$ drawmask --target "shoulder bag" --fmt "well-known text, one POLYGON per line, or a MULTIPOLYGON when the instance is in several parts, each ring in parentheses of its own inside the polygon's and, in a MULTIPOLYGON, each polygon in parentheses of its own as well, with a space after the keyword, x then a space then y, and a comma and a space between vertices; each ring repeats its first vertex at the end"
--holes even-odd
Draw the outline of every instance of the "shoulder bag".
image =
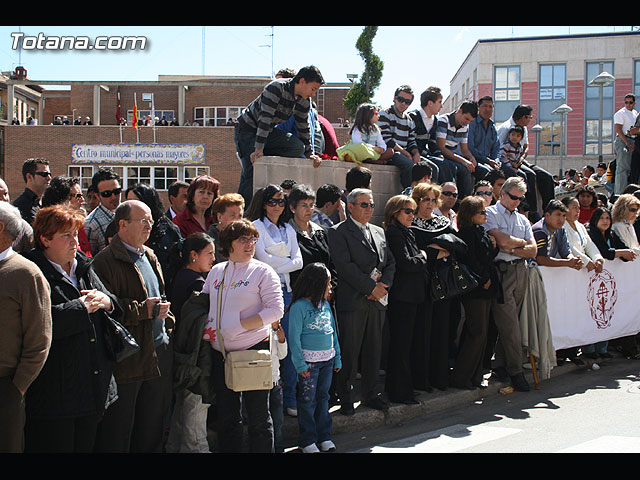
POLYGON ((112 360, 118 363, 139 351, 140 347, 133 336, 131 334, 125 327, 109 315, 105 313, 106 320, 105 323, 106 328, 105 333, 105 340, 107 345, 107 349, 110 355, 112 360))
POLYGON ((478 287, 478 282, 476 276, 465 265, 461 263, 452 255, 448 257, 435 261, 435 267, 432 272, 431 285, 431 295, 434 302, 452 299, 469 292, 478 287))
POLYGON ((225 381, 226 387, 233 391, 238 392, 260 390, 269 390, 273 387, 272 370, 272 360, 270 350, 263 349, 261 350, 250 349, 231 352, 225 352, 223 338, 220 327, 220 323, 222 306, 222 293, 224 285, 224 278, 228 262, 223 273, 223 277, 218 289, 217 301, 217 333, 220 343, 220 347, 224 363, 225 381))

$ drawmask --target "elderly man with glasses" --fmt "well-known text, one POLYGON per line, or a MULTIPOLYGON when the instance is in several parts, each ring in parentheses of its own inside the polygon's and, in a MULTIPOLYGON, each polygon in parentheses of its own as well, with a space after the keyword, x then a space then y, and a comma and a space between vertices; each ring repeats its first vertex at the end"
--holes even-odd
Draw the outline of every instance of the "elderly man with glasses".
POLYGON ((120 177, 112 170, 108 168, 101 168, 92 176, 92 186, 100 201, 99 205, 88 215, 85 221, 84 228, 90 243, 92 255, 95 256, 107 245, 107 239, 105 233, 108 226, 114 218, 114 213, 120 202, 120 197, 122 190, 120 183, 120 177))
POLYGON ((354 189, 348 194, 347 203, 350 214, 349 218, 328 230, 329 249, 340 283, 336 293, 336 307, 343 366, 337 377, 336 390, 341 402, 341 413, 347 415, 354 414, 352 388, 358 366, 358 358, 361 353, 361 392, 363 403, 371 408, 382 410, 388 409, 388 404, 382 399, 378 390, 378 378, 382 349, 382 332, 386 314, 388 290, 391 286, 395 272, 395 261, 387 243, 384 230, 380 227, 369 223, 375 206, 371 189, 354 189))
POLYGON ((116 295, 125 313, 122 322, 135 338, 140 346, 140 351, 116 364, 114 368, 114 374, 118 387, 118 400, 110 406, 98 428, 96 451, 107 453, 160 453, 162 449, 164 426, 169 410, 171 398, 173 354, 170 339, 175 319, 169 309, 170 303, 163 299, 165 286, 159 261, 151 249, 144 244, 148 239, 154 222, 149 207, 141 201, 131 200, 124 202, 116 208, 114 219, 118 229, 110 244, 95 257, 93 265, 108 291, 116 295))
POLYGON ((494 299, 492 303, 492 310, 498 333, 498 337, 493 375, 500 381, 511 381, 513 388, 519 391, 529 391, 529 386, 524 376, 522 367, 524 358, 522 346, 519 318, 528 282, 528 266, 525 260, 536 256, 537 248, 531 225, 525 216, 517 212, 518 207, 525 198, 527 189, 526 182, 520 177, 510 177, 504 184, 501 190, 499 202, 487 208, 487 221, 484 227, 487 232, 495 238, 500 251, 495 258, 503 291, 504 300, 494 299))

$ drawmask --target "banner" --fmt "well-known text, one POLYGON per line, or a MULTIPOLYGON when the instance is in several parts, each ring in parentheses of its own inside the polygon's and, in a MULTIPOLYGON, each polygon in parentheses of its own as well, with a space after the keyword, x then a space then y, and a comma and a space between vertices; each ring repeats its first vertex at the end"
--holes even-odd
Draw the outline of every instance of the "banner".
POLYGON ((547 308, 554 349, 560 349, 586 345, 640 333, 640 311, 638 307, 639 293, 636 281, 640 276, 640 261, 626 262, 617 259, 613 261, 605 261, 603 271, 598 274, 594 271, 588 272, 585 267, 579 271, 565 267, 539 267, 544 284, 547 298, 547 308))
POLYGON ((71 164, 99 164, 104 163, 118 165, 124 164, 129 165, 145 164, 162 165, 199 165, 205 163, 205 145, 201 144, 72 144, 71 164))

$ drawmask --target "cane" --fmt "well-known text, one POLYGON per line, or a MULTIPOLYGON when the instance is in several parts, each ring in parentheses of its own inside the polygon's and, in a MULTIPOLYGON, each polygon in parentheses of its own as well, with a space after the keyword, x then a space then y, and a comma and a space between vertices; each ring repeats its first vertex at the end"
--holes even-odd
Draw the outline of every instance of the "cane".
POLYGON ((531 353, 529 356, 532 367, 533 375, 536 389, 539 389, 539 383, 538 376, 534 357, 531 353))

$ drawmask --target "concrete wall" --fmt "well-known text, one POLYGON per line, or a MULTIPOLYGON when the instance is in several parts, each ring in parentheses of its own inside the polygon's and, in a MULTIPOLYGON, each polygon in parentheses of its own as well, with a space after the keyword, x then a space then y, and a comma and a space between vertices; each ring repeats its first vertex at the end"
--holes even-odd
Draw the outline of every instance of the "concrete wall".
MULTIPOLYGON (((311 185, 314 190, 324 184, 334 184, 344 190, 346 173, 357 164, 331 160, 323 161, 319 168, 314 168, 311 161, 303 158, 269 157, 264 157, 254 165, 254 191, 269 184, 279 184, 286 179, 293 179, 298 183, 311 185)), ((385 204, 389 198, 401 192, 401 187, 398 168, 393 166, 365 164, 373 172, 371 186, 374 196, 375 208, 372 223, 382 225, 385 204)))

